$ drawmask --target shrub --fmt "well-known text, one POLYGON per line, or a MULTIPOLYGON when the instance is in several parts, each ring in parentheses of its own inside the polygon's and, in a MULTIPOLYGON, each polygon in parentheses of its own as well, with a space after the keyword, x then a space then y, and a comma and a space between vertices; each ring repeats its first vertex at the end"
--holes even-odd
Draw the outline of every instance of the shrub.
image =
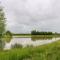
POLYGON ((22 48, 22 45, 20 44, 16 44, 11 46, 13 47, 11 48, 22 48))
POLYGON ((8 31, 3 35, 2 40, 3 40, 7 42, 9 42, 12 38, 12 33, 9 31, 8 31))

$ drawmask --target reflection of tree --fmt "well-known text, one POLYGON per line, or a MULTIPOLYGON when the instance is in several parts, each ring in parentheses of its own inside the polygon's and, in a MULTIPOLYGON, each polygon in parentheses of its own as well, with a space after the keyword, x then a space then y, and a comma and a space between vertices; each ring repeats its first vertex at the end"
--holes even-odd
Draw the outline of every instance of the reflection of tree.
POLYGON ((31 40, 52 40, 53 37, 51 36, 31 36, 31 40))

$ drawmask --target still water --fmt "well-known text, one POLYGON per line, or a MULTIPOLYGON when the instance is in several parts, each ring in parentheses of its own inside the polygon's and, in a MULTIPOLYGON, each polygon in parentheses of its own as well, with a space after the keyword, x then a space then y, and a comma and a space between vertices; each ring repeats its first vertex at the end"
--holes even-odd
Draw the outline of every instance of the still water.
POLYGON ((23 46, 23 48, 27 46, 37 46, 50 43, 54 42, 58 40, 60 40, 60 36, 59 38, 55 37, 54 38, 50 37, 49 38, 43 37, 45 38, 37 37, 26 37, 28 38, 24 37, 13 37, 10 42, 5 42, 4 50, 5 49, 6 50, 7 49, 11 49, 12 45, 19 44, 23 46))

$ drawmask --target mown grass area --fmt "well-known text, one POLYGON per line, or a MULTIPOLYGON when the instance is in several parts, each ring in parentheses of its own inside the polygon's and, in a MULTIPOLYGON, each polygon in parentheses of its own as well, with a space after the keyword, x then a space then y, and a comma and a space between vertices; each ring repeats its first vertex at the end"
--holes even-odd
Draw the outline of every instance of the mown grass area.
POLYGON ((5 51, 0 51, 0 60, 60 60, 60 41, 56 42, 49 44, 37 47, 33 47, 21 48, 17 48, 5 51))

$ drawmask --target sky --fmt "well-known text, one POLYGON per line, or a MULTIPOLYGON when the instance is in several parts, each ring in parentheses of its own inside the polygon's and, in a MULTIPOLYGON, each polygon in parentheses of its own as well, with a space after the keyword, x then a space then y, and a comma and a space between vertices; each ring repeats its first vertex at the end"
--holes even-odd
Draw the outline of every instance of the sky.
POLYGON ((1 5, 4 7, 6 18, 7 26, 6 24, 6 29, 12 31, 10 32, 19 33, 30 33, 32 30, 45 31, 60 32, 60 0, 0 0, 1 1, 1 5))

